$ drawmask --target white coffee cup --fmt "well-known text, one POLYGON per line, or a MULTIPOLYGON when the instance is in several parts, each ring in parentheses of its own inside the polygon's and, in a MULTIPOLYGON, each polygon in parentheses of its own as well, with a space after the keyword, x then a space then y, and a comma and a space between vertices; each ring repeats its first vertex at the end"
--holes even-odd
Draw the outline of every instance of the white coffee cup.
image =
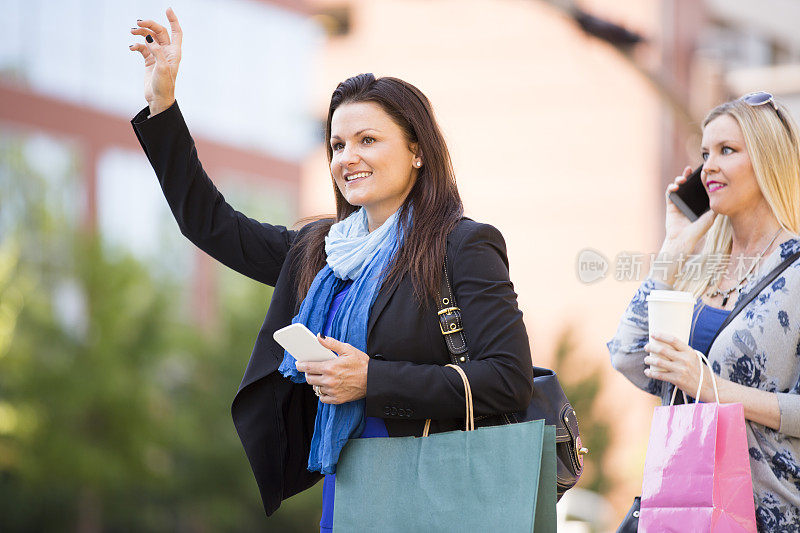
POLYGON ((650 343, 659 342, 653 340, 652 335, 656 333, 671 335, 688 344, 689 340, 695 301, 693 294, 689 292, 669 290, 653 290, 647 298, 648 310, 650 343))

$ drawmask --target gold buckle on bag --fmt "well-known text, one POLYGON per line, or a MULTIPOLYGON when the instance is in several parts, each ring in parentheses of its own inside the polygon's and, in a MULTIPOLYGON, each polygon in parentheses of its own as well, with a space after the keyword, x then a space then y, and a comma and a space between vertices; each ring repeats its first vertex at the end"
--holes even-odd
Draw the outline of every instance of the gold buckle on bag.
MULTIPOLYGON (((449 331, 445 331, 440 320, 439 327, 440 325, 440 330, 443 335, 447 335, 457 333, 463 330, 463 328, 459 328, 456 323, 449 323, 449 331)), ((450 314, 461 310, 457 307, 449 307, 438 311, 438 315, 450 314)))
POLYGON ((463 330, 463 328, 458 328, 456 324, 451 322, 450 326, 450 330, 449 331, 445 331, 440 322, 440 330, 443 335, 447 335, 459 332, 463 330))

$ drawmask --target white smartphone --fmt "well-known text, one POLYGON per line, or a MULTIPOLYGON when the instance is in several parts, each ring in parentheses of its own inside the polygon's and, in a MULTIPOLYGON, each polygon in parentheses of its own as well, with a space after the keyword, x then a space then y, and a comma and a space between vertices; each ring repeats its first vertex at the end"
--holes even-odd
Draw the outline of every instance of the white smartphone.
POLYGON ((299 323, 295 323, 274 332, 273 337, 282 347, 298 361, 311 362, 317 362, 329 360, 337 357, 334 352, 322 346, 315 335, 303 324, 299 323))

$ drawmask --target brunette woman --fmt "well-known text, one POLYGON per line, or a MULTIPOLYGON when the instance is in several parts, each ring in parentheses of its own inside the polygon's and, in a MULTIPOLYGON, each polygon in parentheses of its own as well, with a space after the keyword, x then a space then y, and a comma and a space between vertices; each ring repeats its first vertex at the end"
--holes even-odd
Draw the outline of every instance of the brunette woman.
POLYGON ((426 418, 432 420, 432 433, 459 429, 464 412, 464 389, 458 373, 443 366, 453 362, 436 313, 445 266, 459 307, 470 355, 455 361, 464 369, 472 386, 476 416, 485 424, 500 423, 504 414, 526 409, 532 397, 532 365, 528 338, 511 282, 503 237, 494 227, 464 218, 448 150, 427 98, 414 86, 399 79, 362 74, 345 80, 333 91, 324 132, 337 215, 307 224, 298 231, 252 220, 228 205, 203 170, 174 96, 182 33, 174 12, 167 10, 171 31, 151 20, 139 21, 132 33, 146 38, 144 43, 130 46, 145 60, 145 97, 149 105, 131 121, 183 234, 205 252, 236 271, 276 288, 232 408, 234 421, 257 480, 267 515, 275 511, 282 500, 315 484, 324 476, 322 531, 332 527, 334 474, 339 452, 349 438, 421 435, 426 418), (273 331, 298 321, 319 335, 319 343, 340 355, 334 360, 321 363, 298 363, 273 340, 273 331))

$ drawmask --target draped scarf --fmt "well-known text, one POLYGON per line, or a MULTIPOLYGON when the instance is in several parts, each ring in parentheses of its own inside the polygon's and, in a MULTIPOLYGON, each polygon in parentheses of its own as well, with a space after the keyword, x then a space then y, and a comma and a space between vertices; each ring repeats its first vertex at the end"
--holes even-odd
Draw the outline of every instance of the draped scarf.
MULTIPOLYGON (((332 225, 325 239, 326 264, 317 274, 292 323, 303 323, 315 334, 322 332, 333 300, 347 280, 354 280, 333 318, 330 334, 334 339, 347 343, 366 353, 367 331, 370 311, 386 274, 386 268, 401 244, 402 234, 398 227, 399 209, 378 228, 369 233, 366 212, 363 207, 343 220, 332 225)), ((338 457, 347 440, 361 436, 365 423, 365 400, 361 399, 337 405, 319 402, 317 410, 307 469, 325 474, 335 473, 338 457)), ((297 371, 294 357, 286 351, 278 371, 295 383, 306 383, 305 374, 297 371)))

